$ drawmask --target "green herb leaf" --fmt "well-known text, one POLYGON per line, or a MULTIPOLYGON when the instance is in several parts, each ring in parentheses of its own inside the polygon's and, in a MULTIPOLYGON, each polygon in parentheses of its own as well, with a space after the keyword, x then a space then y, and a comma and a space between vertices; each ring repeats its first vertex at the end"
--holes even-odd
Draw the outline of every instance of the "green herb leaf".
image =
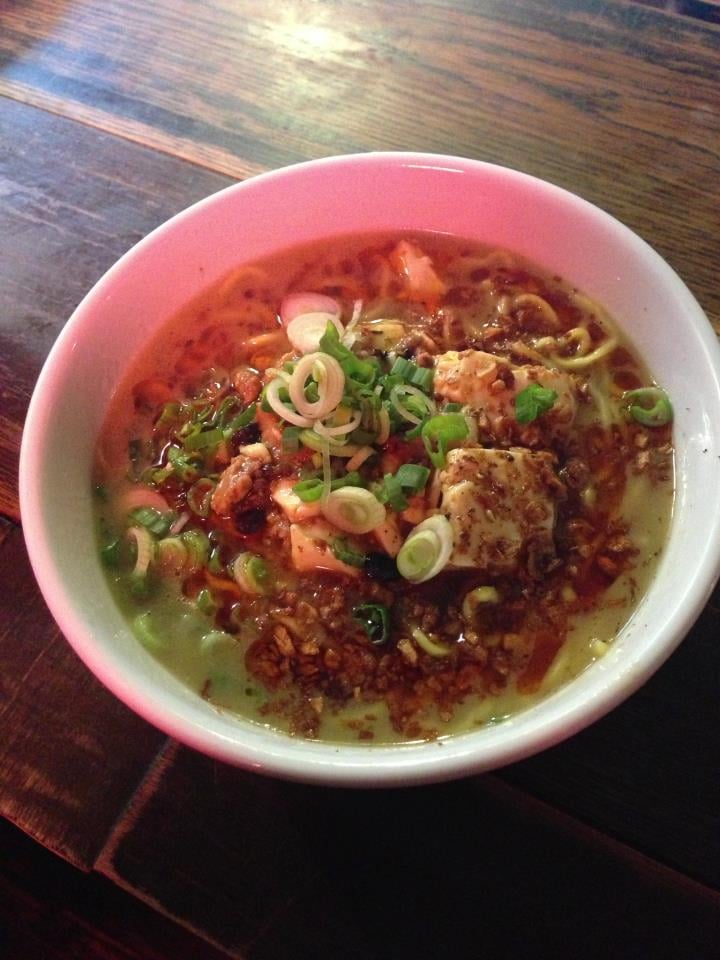
POLYGON ((527 424, 532 422, 552 408, 558 396, 556 391, 543 387, 537 383, 531 383, 516 395, 515 402, 516 420, 522 424, 527 424))

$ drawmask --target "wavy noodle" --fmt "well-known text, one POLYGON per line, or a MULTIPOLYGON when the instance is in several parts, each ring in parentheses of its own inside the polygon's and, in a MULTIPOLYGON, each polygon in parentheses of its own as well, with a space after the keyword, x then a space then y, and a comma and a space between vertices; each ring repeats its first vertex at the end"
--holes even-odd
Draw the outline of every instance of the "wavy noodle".
POLYGON ((517 259, 507 250, 497 249, 482 255, 467 255, 458 257, 453 265, 452 276, 461 276, 469 280, 474 272, 480 270, 496 271, 513 269, 517 267, 517 259))
POLYGON ((218 290, 218 298, 222 301, 227 301, 230 297, 239 287, 243 287, 243 293, 247 290, 257 291, 269 284, 270 278, 267 271, 255 265, 244 264, 231 272, 221 284, 218 290))
POLYGON ((553 356, 553 362, 563 369, 574 371, 586 369, 601 360, 606 358, 615 350, 618 345, 618 340, 614 337, 610 337, 594 350, 591 353, 580 356, 564 357, 557 355, 553 356))
POLYGON ((276 313, 268 304, 252 299, 248 299, 229 306, 224 306, 214 310, 208 314, 208 321, 224 326, 231 324, 240 325, 252 331, 276 327, 278 322, 276 313))
POLYGON ((553 347, 557 345, 556 339, 551 337, 545 337, 535 343, 534 348, 520 341, 513 342, 511 349, 513 354, 521 357, 535 364, 539 364, 552 369, 554 366, 552 358, 540 352, 541 346, 543 349, 548 346, 553 347))
POLYGON ((512 313, 519 309, 528 308, 534 309, 539 312, 551 328, 558 329, 560 326, 560 321, 556 312, 552 306, 543 298, 536 294, 528 293, 521 293, 514 295, 511 302, 510 311, 512 313))
POLYGON ((583 357, 588 355, 592 350, 592 341, 589 331, 583 327, 574 327, 565 334, 562 339, 569 346, 574 340, 577 345, 573 357, 583 357))
POLYGON ((339 292, 341 296, 351 300, 364 299, 366 295, 366 281, 359 268, 353 272, 346 272, 339 263, 325 260, 311 267, 306 268, 298 278, 294 285, 298 289, 305 289, 336 296, 339 292))
POLYGON ((569 292, 569 298, 572 304, 583 314, 590 320, 594 320, 605 328, 614 329, 614 323, 607 311, 601 304, 584 294, 574 290, 569 292))

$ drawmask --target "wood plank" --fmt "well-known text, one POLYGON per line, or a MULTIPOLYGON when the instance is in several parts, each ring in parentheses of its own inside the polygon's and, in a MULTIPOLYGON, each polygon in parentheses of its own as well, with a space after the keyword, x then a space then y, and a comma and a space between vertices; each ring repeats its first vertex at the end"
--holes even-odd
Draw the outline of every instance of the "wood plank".
POLYGON ((83 874, 53 855, 5 821, 0 820, 0 955, 6 960, 85 960, 217 960, 227 956, 166 919, 97 874, 83 874))
POLYGON ((52 621, 39 594, 26 555, 21 532, 16 527, 0 545, 0 579, 5 595, 14 599, 0 607, 0 814, 18 824, 23 830, 77 866, 89 870, 112 827, 165 738, 132 713, 100 685, 77 658, 52 621))
POLYGON ((244 960, 278 960, 300 955, 311 939, 313 957, 373 960, 378 957, 474 956, 481 945, 502 944, 502 956, 526 956, 530 940, 533 954, 606 958, 613 953, 628 957, 710 956, 720 930, 720 897, 504 785, 491 776, 431 787, 373 792, 306 787, 259 778, 181 748, 167 752, 161 773, 142 787, 97 866, 104 874, 170 915, 180 918, 244 960), (178 797, 183 797, 192 817, 177 816, 178 797))
POLYGON ((692 19, 613 0, 468 0, 423 2, 421 18, 414 3, 383 0, 291 0, 280 9, 257 0, 207 0, 200 9, 192 0, 159 0, 151 5, 138 0, 88 0, 61 7, 53 0, 32 0, 6 10, 0 42, 0 92, 235 175, 333 153, 379 149, 419 149, 473 156, 526 170, 584 195, 627 222, 657 248, 685 278, 715 322, 720 321, 720 293, 714 279, 719 250, 715 219, 720 187, 717 97, 720 30, 692 19))
POLYGON ((0 270, 0 513, 18 520, 17 463, 22 427, 32 388, 49 348, 79 300, 116 259, 152 229, 185 206, 229 184, 229 179, 52 115, 0 98, 0 129, 9 133, 0 137, 0 234, 4 239, 0 270))
POLYGON ((720 754, 717 737, 720 726, 720 705, 717 694, 720 683, 720 654, 717 650, 720 620, 720 591, 719 587, 688 638, 660 670, 636 695, 597 723, 560 746, 502 771, 503 778, 522 788, 696 878, 720 890, 720 754))

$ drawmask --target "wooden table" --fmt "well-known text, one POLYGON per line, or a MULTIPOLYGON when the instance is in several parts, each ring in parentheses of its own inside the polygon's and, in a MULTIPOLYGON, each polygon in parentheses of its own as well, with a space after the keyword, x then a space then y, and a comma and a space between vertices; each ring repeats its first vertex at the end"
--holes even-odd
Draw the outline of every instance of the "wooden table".
MULTIPOLYGON (((174 212, 236 180, 298 160, 382 148, 454 153, 515 167, 562 185, 603 207, 645 237, 683 276, 720 332, 720 30, 712 3, 640 5, 619 0, 289 0, 272 4, 255 0, 6 0, 0 3, 0 665, 0 813, 79 869, 98 872, 216 945, 203 951, 189 934, 168 956, 355 958, 482 955, 489 946, 496 956, 715 957, 720 929, 719 790, 720 615, 717 592, 682 647, 644 688, 611 715, 563 745, 495 774, 435 787, 365 793, 290 785, 230 769, 162 737, 110 696, 79 662, 47 614, 27 563, 18 510, 16 470, 24 413, 40 366, 65 320, 91 284, 131 245, 174 212)), ((12 928, 11 909, 4 907, 0 922, 12 928)), ((101 956, 141 956, 125 948, 101 956)))

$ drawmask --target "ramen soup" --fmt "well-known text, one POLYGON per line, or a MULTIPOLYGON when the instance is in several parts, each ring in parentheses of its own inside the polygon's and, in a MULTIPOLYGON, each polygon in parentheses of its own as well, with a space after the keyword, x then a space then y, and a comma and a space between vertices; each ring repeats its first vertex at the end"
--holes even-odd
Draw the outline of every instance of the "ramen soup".
POLYGON ((650 581, 666 534, 672 503, 671 404, 610 317, 573 286, 508 252, 454 239, 422 234, 334 239, 240 267, 173 317, 139 358, 115 397, 98 447, 95 482, 101 555, 116 598, 140 643, 210 704, 296 735, 342 741, 395 742, 442 737, 500 721, 533 704, 603 655, 628 619, 650 581))

